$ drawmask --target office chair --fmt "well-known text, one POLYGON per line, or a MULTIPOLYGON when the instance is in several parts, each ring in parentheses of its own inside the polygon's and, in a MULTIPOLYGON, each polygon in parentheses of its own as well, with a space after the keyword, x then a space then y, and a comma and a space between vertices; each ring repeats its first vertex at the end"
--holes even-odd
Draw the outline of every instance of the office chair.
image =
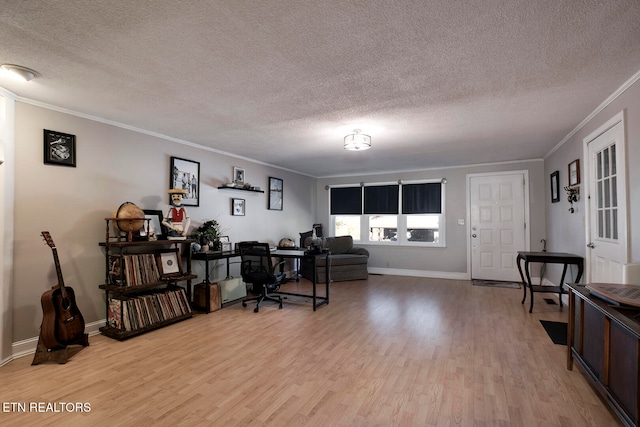
POLYGON ((243 299, 242 306, 246 307, 248 301, 257 301, 254 312, 259 312, 259 308, 261 303, 266 300, 279 303, 279 309, 283 308, 281 296, 271 296, 268 292, 276 292, 279 288, 286 275, 275 270, 283 261, 273 266, 268 243, 244 242, 239 244, 241 260, 241 275, 244 282, 252 284, 252 293, 260 295, 243 299))

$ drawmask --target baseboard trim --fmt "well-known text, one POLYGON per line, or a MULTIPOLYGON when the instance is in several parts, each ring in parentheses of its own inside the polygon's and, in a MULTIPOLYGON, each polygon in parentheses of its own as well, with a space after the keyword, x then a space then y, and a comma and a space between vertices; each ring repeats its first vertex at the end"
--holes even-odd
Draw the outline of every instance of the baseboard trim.
POLYGON ((460 280, 469 280, 469 275, 466 273, 442 272, 434 271, 399 269, 382 268, 372 267, 368 267, 368 272, 372 274, 391 275, 433 278, 445 279, 460 280))
MULTIPOLYGON (((34 337, 12 343, 12 356, 2 362, 1 366, 9 362, 14 359, 29 355, 34 354, 36 349, 39 337, 34 337)), ((105 325, 106 321, 103 319, 85 325, 85 332, 92 336, 100 333, 100 328, 105 325)))

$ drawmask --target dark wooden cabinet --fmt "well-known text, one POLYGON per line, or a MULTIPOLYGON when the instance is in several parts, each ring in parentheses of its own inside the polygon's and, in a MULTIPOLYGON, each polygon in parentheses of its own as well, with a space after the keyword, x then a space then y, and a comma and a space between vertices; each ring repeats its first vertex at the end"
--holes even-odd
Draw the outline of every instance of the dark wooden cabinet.
POLYGON ((191 254, 190 245, 193 239, 178 240, 136 241, 131 242, 119 241, 99 243, 105 253, 105 282, 98 287, 105 291, 105 303, 106 325, 100 329, 103 335, 120 340, 128 338, 192 317, 191 304, 191 281, 198 277, 191 274, 191 254), (186 290, 178 284, 186 282, 186 290))
POLYGON ((613 305, 592 295, 583 285, 569 284, 569 315, 567 369, 572 369, 574 359, 578 363, 596 388, 625 424, 631 426, 639 426, 640 417, 640 403, 639 399, 640 375, 639 363, 640 349, 640 320, 637 316, 640 310, 613 305))

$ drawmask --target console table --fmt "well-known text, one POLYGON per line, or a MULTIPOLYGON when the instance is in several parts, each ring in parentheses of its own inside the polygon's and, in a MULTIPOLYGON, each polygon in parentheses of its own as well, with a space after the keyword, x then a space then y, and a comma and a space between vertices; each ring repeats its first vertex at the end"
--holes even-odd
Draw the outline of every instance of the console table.
POLYGON ((523 285, 523 298, 521 303, 524 304, 527 293, 527 287, 530 291, 531 297, 529 313, 531 313, 533 308, 533 297, 535 292, 546 293, 558 293, 560 307, 562 307, 562 294, 565 293, 563 286, 566 273, 569 265, 578 265, 578 273, 574 282, 579 282, 582 276, 584 268, 584 261, 582 257, 573 254, 554 252, 529 252, 519 251, 517 257, 517 264, 523 285), (530 275, 529 266, 531 262, 537 263, 558 264, 563 264, 564 266, 559 286, 538 286, 532 284, 530 275), (526 275, 526 282, 521 265, 521 261, 524 261, 524 267, 526 275))
POLYGON ((574 360, 578 363, 596 389, 625 424, 629 426, 638 426, 640 422, 640 403, 639 398, 640 376, 639 368, 640 358, 640 319, 638 319, 639 309, 614 305, 593 295, 582 285, 568 283, 569 299, 567 363, 567 369, 572 370, 574 360))
POLYGON ((200 260, 205 261, 205 281, 210 284, 209 262, 212 261, 224 259, 226 260, 226 268, 227 278, 230 274, 230 258, 239 257, 240 253, 234 250, 230 251, 219 251, 197 252, 192 255, 192 260, 200 260))

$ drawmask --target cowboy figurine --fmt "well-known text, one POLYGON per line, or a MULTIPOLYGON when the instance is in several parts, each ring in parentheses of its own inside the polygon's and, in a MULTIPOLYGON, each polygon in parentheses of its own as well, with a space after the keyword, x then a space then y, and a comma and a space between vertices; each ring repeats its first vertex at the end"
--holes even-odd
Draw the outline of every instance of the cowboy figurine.
POLYGON ((168 240, 179 240, 186 239, 187 234, 190 224, 190 219, 184 207, 181 206, 186 190, 184 189, 170 189, 168 192, 171 199, 171 206, 167 214, 164 218, 163 223, 168 229, 168 240))

